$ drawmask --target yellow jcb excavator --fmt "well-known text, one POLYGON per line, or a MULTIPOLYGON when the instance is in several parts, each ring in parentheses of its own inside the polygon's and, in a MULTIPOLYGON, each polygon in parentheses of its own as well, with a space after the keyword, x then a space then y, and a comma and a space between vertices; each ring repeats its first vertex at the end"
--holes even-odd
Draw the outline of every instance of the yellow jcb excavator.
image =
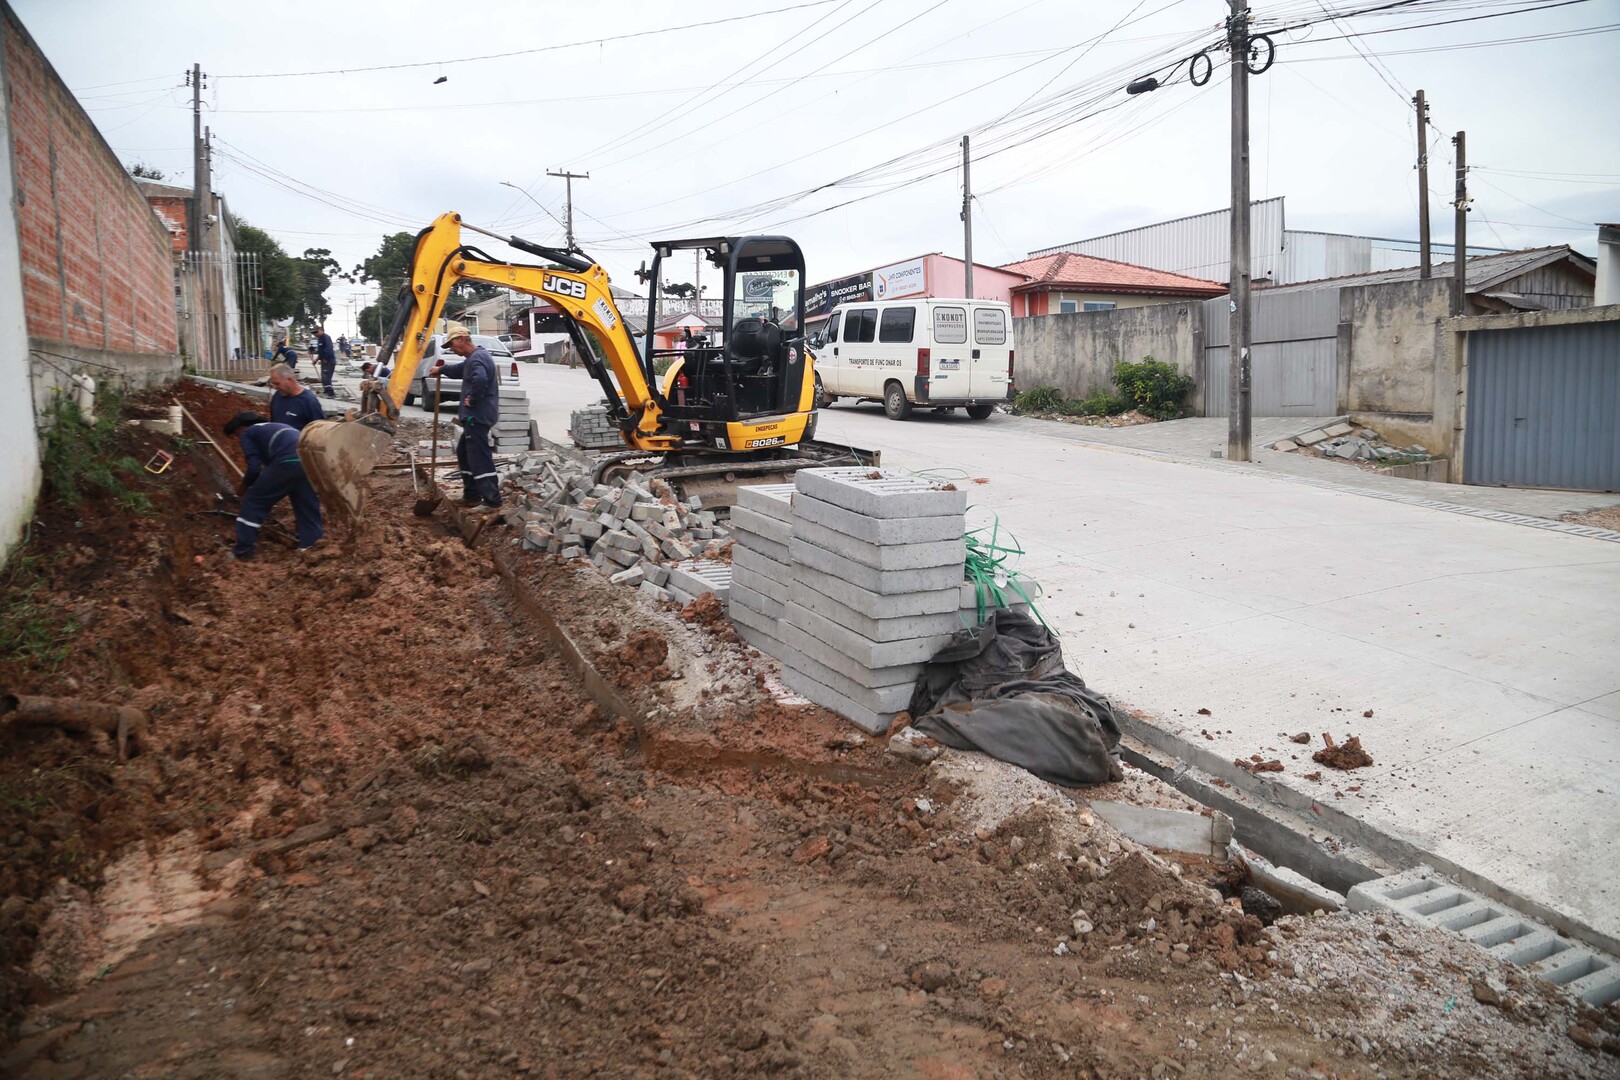
POLYGON ((477 280, 541 297, 566 316, 575 350, 604 391, 610 415, 622 432, 628 450, 602 458, 595 468, 598 482, 622 470, 661 476, 687 494, 701 493, 712 506, 729 504, 726 494, 735 483, 768 482, 810 465, 878 463, 874 453, 816 443, 813 362, 804 343, 804 260, 797 243, 784 236, 717 237, 655 242, 651 269, 637 274, 649 286, 648 323, 640 351, 612 296, 606 270, 577 250, 558 249, 464 224, 459 214, 446 213, 418 235, 408 282, 401 288, 399 309, 378 358, 393 369, 372 410, 353 421, 315 422, 303 429, 298 452, 327 507, 358 515, 364 498, 360 480, 389 445, 400 408, 415 381, 426 344, 455 283, 477 280), (656 348, 654 334, 663 263, 695 250, 721 272, 724 311, 716 340, 701 340, 678 351, 656 348), (462 241, 463 228, 493 238, 544 261, 544 266, 501 261, 462 241), (669 366, 660 382, 656 368, 666 359, 669 366))

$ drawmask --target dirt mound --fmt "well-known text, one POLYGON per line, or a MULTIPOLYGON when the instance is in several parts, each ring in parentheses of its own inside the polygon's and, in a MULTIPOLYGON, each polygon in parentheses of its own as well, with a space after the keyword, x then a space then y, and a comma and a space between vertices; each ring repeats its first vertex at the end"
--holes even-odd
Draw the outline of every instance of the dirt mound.
POLYGON ((1330 733, 1324 732, 1323 737, 1325 748, 1311 755, 1313 761, 1339 770, 1350 770, 1373 765, 1373 759, 1363 748, 1358 736, 1351 736, 1342 744, 1336 744, 1330 733))

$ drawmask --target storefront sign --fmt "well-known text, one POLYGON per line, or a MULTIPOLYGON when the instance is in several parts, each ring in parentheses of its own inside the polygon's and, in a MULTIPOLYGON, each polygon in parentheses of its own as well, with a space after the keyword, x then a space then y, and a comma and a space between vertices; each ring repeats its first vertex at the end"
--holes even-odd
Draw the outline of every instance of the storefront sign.
POLYGON ((920 258, 872 271, 874 298, 880 300, 889 300, 926 293, 926 278, 925 259, 920 258))

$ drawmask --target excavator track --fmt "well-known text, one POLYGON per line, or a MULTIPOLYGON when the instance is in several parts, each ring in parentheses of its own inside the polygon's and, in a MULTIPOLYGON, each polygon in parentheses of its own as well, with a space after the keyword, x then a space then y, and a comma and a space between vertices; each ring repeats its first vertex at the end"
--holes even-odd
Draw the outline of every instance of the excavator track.
POLYGON ((682 498, 699 497, 707 508, 729 507, 736 503, 736 487, 750 484, 789 483, 798 469, 834 466, 879 466, 881 452, 811 440, 799 444, 791 455, 771 458, 751 458, 729 455, 714 455, 711 459, 692 464, 669 463, 666 456, 637 451, 622 451, 599 458, 593 470, 593 483, 608 483, 616 476, 639 472, 648 477, 662 479, 671 484, 682 498))

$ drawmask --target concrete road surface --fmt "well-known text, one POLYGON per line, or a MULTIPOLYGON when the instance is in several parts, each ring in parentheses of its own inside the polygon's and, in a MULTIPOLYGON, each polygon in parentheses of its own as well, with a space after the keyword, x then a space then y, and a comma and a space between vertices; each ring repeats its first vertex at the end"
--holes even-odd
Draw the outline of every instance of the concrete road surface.
MULTIPOLYGON (((970 526, 996 523, 1026 550, 1021 569, 1046 587, 1045 616, 1062 635, 1069 666, 1114 700, 1153 715, 1160 730, 1226 763, 1255 754, 1284 761, 1285 772, 1266 776, 1435 860, 1588 927, 1612 948, 1620 931, 1620 544, 1385 500, 1217 462, 1182 461, 1076 441, 1066 426, 997 415, 983 422, 922 412, 905 424, 888 421, 877 406, 839 405, 823 413, 819 436, 882 450, 884 466, 955 478, 970 490, 970 526), (1376 765, 1309 781, 1323 733, 1360 736, 1376 765), (1312 732, 1311 746, 1294 745, 1286 734, 1312 732)), ((521 375, 543 435, 567 441, 567 412, 600 397, 584 373, 526 364, 521 375)))

